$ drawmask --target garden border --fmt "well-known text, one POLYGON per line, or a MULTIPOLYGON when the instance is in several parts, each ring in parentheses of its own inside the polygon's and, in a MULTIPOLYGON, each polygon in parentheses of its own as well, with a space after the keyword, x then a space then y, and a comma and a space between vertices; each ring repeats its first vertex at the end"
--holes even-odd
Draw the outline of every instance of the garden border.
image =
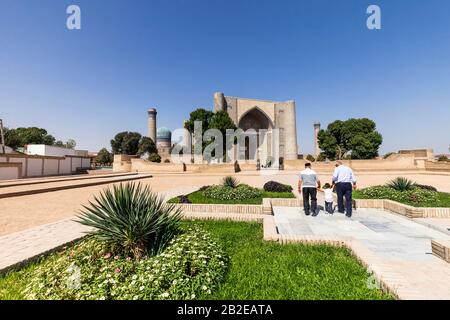
POLYGON ((263 201, 261 205, 232 204, 173 204, 177 207, 183 210, 183 212, 190 213, 197 213, 198 215, 213 214, 242 214, 265 215, 272 215, 273 211, 272 209, 274 206, 297 207, 303 206, 303 200, 296 198, 263 198, 263 201))
POLYGON ((384 199, 354 199, 356 209, 357 208, 375 208, 393 212, 407 217, 411 219, 418 218, 450 218, 450 208, 441 207, 416 207, 404 204, 396 201, 384 199))

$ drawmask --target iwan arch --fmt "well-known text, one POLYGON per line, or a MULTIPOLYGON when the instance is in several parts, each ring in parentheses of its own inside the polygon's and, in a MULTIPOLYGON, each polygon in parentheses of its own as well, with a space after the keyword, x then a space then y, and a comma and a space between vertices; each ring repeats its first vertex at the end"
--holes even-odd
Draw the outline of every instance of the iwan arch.
MULTIPOLYGON (((261 100, 226 96, 220 92, 214 93, 214 112, 222 110, 226 111, 237 127, 245 131, 253 129, 257 133, 261 130, 267 130, 267 142, 268 154, 278 154, 272 150, 272 147, 279 147, 278 156, 287 160, 296 160, 298 156, 297 138, 295 101, 277 102, 278 101, 261 100), (276 128, 279 136, 277 143, 273 144, 272 133, 276 128)), ((259 159, 261 141, 258 141, 258 148, 255 153, 251 155, 247 144, 242 147, 246 149, 239 152, 245 152, 247 159, 254 160, 259 159)))

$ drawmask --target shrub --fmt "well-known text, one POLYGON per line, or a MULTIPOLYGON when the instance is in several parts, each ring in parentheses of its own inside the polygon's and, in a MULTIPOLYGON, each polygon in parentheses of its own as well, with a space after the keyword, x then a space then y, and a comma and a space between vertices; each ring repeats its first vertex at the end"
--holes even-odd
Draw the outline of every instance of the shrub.
POLYGON ((422 189, 436 192, 438 191, 435 187, 427 185, 417 184, 415 184, 416 187, 422 189))
POLYGON ((194 299, 203 296, 207 297, 216 289, 218 284, 224 280, 228 259, 222 248, 208 233, 199 227, 189 229, 172 239, 166 249, 157 256, 145 257, 138 261, 133 260, 122 255, 115 256, 104 249, 103 245, 94 238, 90 237, 71 247, 50 257, 39 264, 33 272, 24 293, 27 299, 68 299, 75 300, 98 299, 130 300, 165 299, 194 299), (73 270, 79 270, 79 280, 78 284, 73 270))
POLYGON ((165 159, 164 162, 165 163, 170 163, 170 160, 169 159, 165 159))
POLYGON ((254 188, 245 184, 240 184, 236 188, 232 188, 227 186, 217 185, 211 186, 202 192, 204 197, 220 200, 243 200, 257 198, 262 197, 262 192, 260 189, 254 188))
POLYGON ((414 188, 415 184, 414 182, 406 178, 402 177, 397 177, 389 182, 388 184, 387 182, 387 186, 395 190, 400 191, 406 191, 411 190, 414 188))
POLYGON ((443 162, 450 161, 448 157, 444 155, 442 155, 438 157, 438 161, 441 162, 443 162))
POLYGON ((222 185, 226 187, 235 188, 237 187, 239 183, 237 179, 231 176, 227 176, 223 179, 222 184, 222 185))
POLYGON ((323 153, 321 153, 317 156, 316 161, 318 162, 322 162, 326 161, 327 158, 325 154, 323 153))
POLYGON ((410 204, 415 205, 419 205, 425 203, 432 203, 436 204, 439 203, 439 193, 432 191, 423 189, 416 187, 406 191, 399 191, 390 187, 386 186, 374 186, 359 190, 359 194, 364 198, 371 199, 387 199, 410 204))
POLYGON ((270 192, 291 192, 293 188, 289 185, 279 183, 279 182, 274 181, 270 181, 266 183, 265 183, 263 188, 264 188, 265 191, 270 192))
POLYGON ((313 155, 309 154, 306 156, 306 160, 308 160, 310 162, 315 162, 316 160, 313 155))
POLYGON ((189 204, 193 203, 189 200, 188 196, 184 195, 181 195, 177 198, 179 198, 179 203, 185 204, 189 204))
POLYGON ((159 154, 155 153, 151 153, 148 157, 148 161, 153 162, 160 163, 161 161, 161 156, 159 154))
POLYGON ((106 189, 99 196, 94 198, 94 202, 89 202, 89 206, 84 206, 84 210, 79 217, 79 222, 95 229, 89 233, 110 248, 116 254, 130 255, 137 259, 146 254, 156 254, 161 251, 179 230, 179 222, 181 215, 181 211, 171 204, 165 204, 159 196, 151 191, 148 187, 142 188, 140 184, 128 183, 113 186, 113 189, 106 189))

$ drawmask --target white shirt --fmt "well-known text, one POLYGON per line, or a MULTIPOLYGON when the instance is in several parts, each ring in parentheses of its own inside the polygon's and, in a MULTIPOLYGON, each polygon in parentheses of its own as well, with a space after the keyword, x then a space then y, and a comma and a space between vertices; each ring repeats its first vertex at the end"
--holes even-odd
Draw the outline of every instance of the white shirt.
POLYGON ((330 187, 329 189, 324 189, 324 198, 326 202, 333 202, 334 198, 333 197, 333 191, 330 187))
POLYGON ((335 168, 332 179, 334 183, 356 183, 356 178, 354 174, 353 173, 352 169, 344 165, 341 165, 336 168, 335 168))

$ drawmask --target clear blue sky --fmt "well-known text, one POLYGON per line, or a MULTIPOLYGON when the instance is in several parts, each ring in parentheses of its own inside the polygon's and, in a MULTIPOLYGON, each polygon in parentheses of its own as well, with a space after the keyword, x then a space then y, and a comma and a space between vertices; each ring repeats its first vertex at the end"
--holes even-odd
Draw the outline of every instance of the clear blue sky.
POLYGON ((391 0, 387 1, 335 0, 282 1, 268 0, 136 0, 132 1, 0 0, 0 116, 8 127, 29 126, 44 127, 58 139, 75 138, 79 148, 95 151, 104 146, 110 148, 109 141, 118 131, 128 130, 146 133, 146 109, 152 105, 158 108, 158 125, 178 129, 193 107, 212 108, 212 96, 215 91, 222 91, 227 95, 276 100, 296 100, 299 145, 302 153, 312 152, 313 123, 318 120, 324 125, 334 120, 352 117, 368 117, 375 120, 384 138, 381 153, 406 148, 432 147, 437 152, 447 152, 450 142, 450 0, 391 0), (369 4, 379 4, 382 10, 382 31, 369 31, 366 27, 366 9, 369 4), (82 12, 82 31, 69 31, 66 27, 66 7, 71 4, 80 5, 82 12))

